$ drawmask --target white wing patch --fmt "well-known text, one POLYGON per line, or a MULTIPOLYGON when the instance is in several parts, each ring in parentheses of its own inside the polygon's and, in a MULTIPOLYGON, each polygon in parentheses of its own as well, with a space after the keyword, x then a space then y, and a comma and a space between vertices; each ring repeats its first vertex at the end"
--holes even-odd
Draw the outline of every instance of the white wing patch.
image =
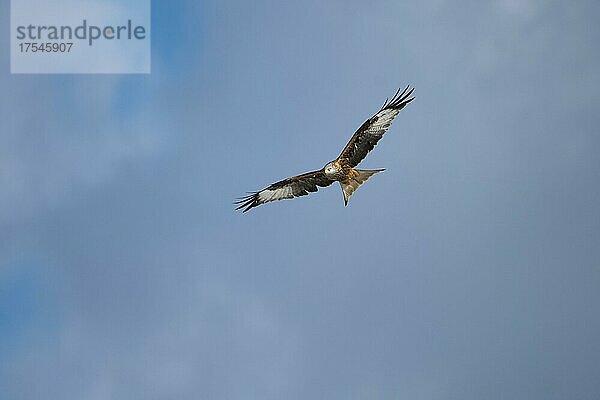
POLYGON ((258 198, 260 202, 267 202, 291 198, 293 197, 293 192, 292 187, 286 185, 286 187, 275 189, 274 190, 270 189, 265 189, 258 193, 258 198))
POLYGON ((368 128, 367 132, 371 134, 375 134, 382 135, 390 126, 395 117, 399 114, 399 110, 395 109, 385 109, 376 114, 377 120, 368 128))

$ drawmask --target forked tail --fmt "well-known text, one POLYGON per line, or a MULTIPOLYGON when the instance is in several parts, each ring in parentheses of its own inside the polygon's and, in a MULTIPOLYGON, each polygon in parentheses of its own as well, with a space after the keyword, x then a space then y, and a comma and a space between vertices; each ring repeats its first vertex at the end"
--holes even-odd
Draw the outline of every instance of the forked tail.
POLYGON ((374 174, 384 171, 384 169, 372 170, 364 170, 352 169, 348 177, 344 182, 340 181, 340 185, 344 196, 345 206, 347 206, 350 197, 358 188, 361 185, 374 174))

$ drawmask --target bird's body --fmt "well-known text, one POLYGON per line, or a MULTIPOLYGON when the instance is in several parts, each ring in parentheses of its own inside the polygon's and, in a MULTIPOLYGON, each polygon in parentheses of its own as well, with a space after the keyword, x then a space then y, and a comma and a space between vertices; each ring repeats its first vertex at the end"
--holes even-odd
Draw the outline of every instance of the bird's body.
POLYGON ((326 164, 324 168, 324 172, 327 177, 333 180, 339 180, 344 179, 345 176, 348 175, 352 168, 350 167, 348 163, 343 160, 336 159, 326 164))
POLYGON ((316 192, 319 187, 326 187, 337 181, 342 189, 345 205, 354 191, 371 176, 384 170, 360 170, 355 168, 376 144, 387 130, 401 109, 414 99, 410 97, 414 90, 407 86, 401 94, 399 89, 390 101, 386 100, 379 112, 365 122, 354 134, 343 150, 339 157, 328 163, 320 170, 291 177, 275 183, 260 191, 251 193, 237 201, 237 209, 241 209, 245 212, 259 205, 276 200, 288 199, 306 195, 310 192, 316 192))

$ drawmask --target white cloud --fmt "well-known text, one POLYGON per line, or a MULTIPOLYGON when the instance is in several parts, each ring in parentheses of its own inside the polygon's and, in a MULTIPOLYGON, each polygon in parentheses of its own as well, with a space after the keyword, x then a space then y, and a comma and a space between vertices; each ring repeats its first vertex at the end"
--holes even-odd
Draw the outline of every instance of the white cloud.
POLYGON ((53 207, 69 198, 73 193, 91 186, 105 182, 117 173, 120 167, 126 161, 143 159, 158 153, 163 136, 160 130, 160 123, 152 115, 141 110, 130 113, 115 113, 114 108, 119 97, 126 94, 119 91, 120 77, 95 77, 89 80, 76 77, 59 85, 43 76, 27 76, 14 85, 5 75, 2 86, 14 91, 12 96, 4 96, 0 102, 2 118, 5 122, 0 138, 0 185, 3 189, 0 193, 0 223, 12 221, 39 211, 47 207, 53 207))
POLYGON ((507 16, 519 18, 525 20, 531 19, 537 12, 538 5, 537 5, 535 0, 498 0, 496 3, 496 9, 502 14, 506 14, 507 16))
POLYGON ((115 309, 110 310, 112 323, 108 326, 102 316, 79 312, 66 315, 54 333, 46 331, 35 333, 45 337, 32 356, 12 360, 10 370, 2 371, 5 378, 36 377, 35 382, 19 389, 21 398, 36 398, 43 389, 50 398, 73 399, 160 399, 181 395, 188 396, 193 393, 199 398, 214 398, 210 393, 219 393, 228 398, 281 398, 289 390, 298 352, 298 344, 290 330, 283 325, 256 295, 242 292, 218 282, 202 282, 189 275, 185 284, 176 281, 176 277, 165 283, 165 288, 179 287, 179 292, 162 297, 161 307, 154 309, 151 298, 139 312, 151 312, 154 318, 133 324, 116 322, 136 317, 115 309), (219 382, 213 381, 214 376, 219 376, 219 382))

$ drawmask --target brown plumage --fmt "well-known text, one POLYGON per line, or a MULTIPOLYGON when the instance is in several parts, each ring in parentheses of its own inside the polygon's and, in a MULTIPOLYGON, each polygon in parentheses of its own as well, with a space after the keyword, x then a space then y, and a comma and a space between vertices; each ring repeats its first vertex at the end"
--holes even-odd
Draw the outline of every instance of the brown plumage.
POLYGON ((390 126, 393 120, 404 107, 415 98, 411 96, 415 88, 409 89, 408 85, 402 92, 398 90, 391 100, 386 100, 379 111, 361 125, 344 148, 338 158, 326 164, 323 169, 288 178, 275 183, 260 191, 251 193, 238 199, 235 204, 245 212, 259 205, 276 200, 289 199, 318 191, 318 187, 326 187, 336 181, 340 182, 346 206, 350 196, 362 184, 373 175, 384 170, 360 170, 355 168, 375 146, 390 126))

